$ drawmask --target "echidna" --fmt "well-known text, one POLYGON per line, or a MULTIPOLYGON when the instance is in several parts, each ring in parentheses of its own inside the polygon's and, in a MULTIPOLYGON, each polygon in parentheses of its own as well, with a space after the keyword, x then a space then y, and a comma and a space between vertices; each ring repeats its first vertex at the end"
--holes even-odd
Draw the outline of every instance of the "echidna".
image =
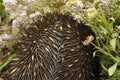
POLYGON ((94 36, 94 34, 90 28, 83 23, 75 20, 71 16, 63 14, 55 13, 49 13, 45 16, 39 17, 34 19, 34 26, 27 29, 25 29, 25 34, 22 35, 22 37, 18 43, 15 52, 17 55, 9 65, 9 66, 6 71, 5 80, 98 80, 98 71, 97 67, 96 62, 92 55, 93 51, 93 46, 91 45, 83 45, 82 41, 86 40, 87 36, 92 35, 94 36))

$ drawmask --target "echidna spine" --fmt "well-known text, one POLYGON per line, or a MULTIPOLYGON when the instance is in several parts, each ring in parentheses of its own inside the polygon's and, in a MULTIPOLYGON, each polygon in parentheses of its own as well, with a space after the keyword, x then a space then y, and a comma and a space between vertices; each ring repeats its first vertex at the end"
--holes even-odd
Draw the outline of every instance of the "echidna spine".
POLYGON ((97 79, 96 70, 96 65, 93 57, 92 56, 93 46, 90 45, 86 46, 84 46, 81 42, 85 40, 87 36, 92 35, 94 36, 94 34, 89 27, 82 23, 76 22, 78 21, 73 20, 73 18, 67 15, 59 14, 55 13, 53 14, 47 14, 47 15, 40 18, 37 18, 33 27, 29 27, 31 28, 25 30, 25 33, 20 40, 16 48, 16 52, 17 56, 9 65, 10 66, 6 71, 6 75, 5 75, 7 79, 5 80, 99 80, 97 79))

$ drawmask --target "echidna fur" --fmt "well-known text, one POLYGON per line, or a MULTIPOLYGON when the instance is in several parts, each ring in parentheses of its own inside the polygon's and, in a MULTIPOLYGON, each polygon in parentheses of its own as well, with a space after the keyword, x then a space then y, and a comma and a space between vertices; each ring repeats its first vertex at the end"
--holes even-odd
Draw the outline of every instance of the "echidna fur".
POLYGON ((73 19, 73 17, 66 15, 56 13, 50 14, 50 13, 45 16, 39 17, 35 19, 34 18, 34 22, 33 27, 31 27, 27 29, 25 29, 25 32, 20 40, 17 45, 15 53, 17 54, 17 57, 13 59, 6 71, 5 80, 98 80, 98 71, 97 67, 96 62, 92 55, 94 46, 93 48, 92 44, 87 46, 82 44, 82 41, 86 40, 86 37, 90 35, 90 34, 94 36, 94 34, 90 28, 83 23, 81 21, 80 23, 73 19))

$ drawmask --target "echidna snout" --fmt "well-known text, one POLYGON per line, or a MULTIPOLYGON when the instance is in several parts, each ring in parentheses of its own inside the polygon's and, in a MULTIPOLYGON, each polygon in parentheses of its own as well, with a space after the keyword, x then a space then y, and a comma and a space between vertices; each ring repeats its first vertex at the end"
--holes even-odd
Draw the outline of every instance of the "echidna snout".
POLYGON ((98 80, 97 76, 98 76, 97 72, 96 71, 98 70, 97 67, 95 60, 92 56, 93 50, 93 46, 91 45, 83 45, 82 41, 86 40, 87 36, 92 35, 94 36, 94 34, 90 28, 83 23, 80 23, 75 20, 72 19, 74 18, 67 15, 66 15, 55 13, 51 14, 46 14, 48 15, 41 17, 43 18, 37 18, 34 23, 35 24, 33 25, 37 27, 30 27, 31 28, 25 30, 25 33, 20 40, 20 42, 18 42, 15 53, 17 54, 17 57, 13 59, 8 68, 6 71, 5 79, 6 77, 7 79, 5 80, 98 80))

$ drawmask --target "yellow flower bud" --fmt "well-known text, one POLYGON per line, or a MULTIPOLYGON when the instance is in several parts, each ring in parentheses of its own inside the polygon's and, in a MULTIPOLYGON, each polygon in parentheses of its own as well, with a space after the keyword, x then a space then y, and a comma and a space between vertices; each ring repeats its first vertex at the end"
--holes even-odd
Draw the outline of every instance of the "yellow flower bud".
POLYGON ((69 0, 69 2, 73 4, 76 3, 76 0, 69 0))
POLYGON ((91 8, 87 9, 87 14, 88 18, 94 18, 96 16, 97 12, 96 8, 92 7, 94 8, 91 8))

